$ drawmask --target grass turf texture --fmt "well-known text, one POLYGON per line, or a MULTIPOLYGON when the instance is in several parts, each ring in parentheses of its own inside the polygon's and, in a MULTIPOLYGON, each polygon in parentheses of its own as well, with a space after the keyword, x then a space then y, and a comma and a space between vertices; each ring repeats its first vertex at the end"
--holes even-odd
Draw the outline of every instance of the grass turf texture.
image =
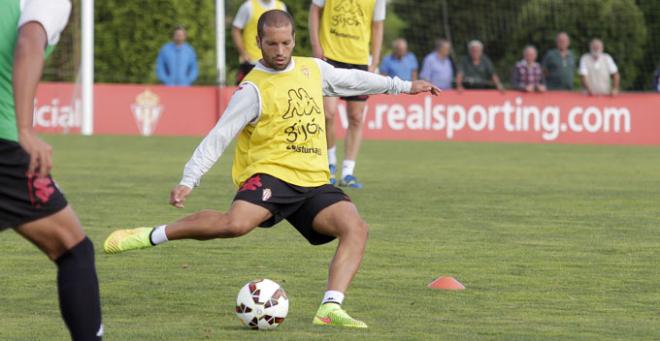
MULTIPOLYGON (((286 223, 232 240, 174 242, 152 249, 110 256, 102 254, 102 242, 112 229, 165 223, 204 208, 226 210, 235 191, 229 178, 232 155, 228 151, 191 196, 185 209, 177 210, 166 205, 170 188, 178 181, 183 167, 199 138, 162 138, 47 136, 55 149, 55 177, 71 201, 96 247, 107 340, 304 339, 327 336, 337 339, 525 339, 548 338, 577 339, 648 339, 660 337, 660 266, 660 171, 658 148, 638 147, 406 142, 365 142, 357 171, 367 188, 348 191, 371 227, 366 257, 344 304, 348 312, 370 324, 366 331, 316 327, 310 324, 325 288, 327 266, 337 243, 313 248, 286 223), (250 279, 267 277, 282 284, 291 298, 290 316, 276 331, 257 332, 242 328, 233 313, 236 293, 250 279), (440 275, 454 275, 468 287, 464 292, 430 291, 425 285, 440 275)), ((64 340, 67 336, 57 307, 54 266, 31 245, 9 230, 1 234, 0 281, 0 340, 64 340)))

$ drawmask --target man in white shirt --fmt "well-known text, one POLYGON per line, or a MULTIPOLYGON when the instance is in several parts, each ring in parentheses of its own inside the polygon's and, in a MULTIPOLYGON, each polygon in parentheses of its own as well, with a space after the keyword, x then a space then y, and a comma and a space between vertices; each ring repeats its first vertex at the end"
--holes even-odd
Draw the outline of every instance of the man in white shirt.
POLYGON ((583 87, 590 96, 595 95, 610 95, 614 96, 618 94, 619 90, 620 77, 617 66, 611 56, 604 52, 604 47, 603 42, 599 39, 593 39, 590 44, 590 53, 583 55, 580 60, 579 67, 579 73, 583 87))
POLYGON ((340 189, 328 183, 329 177, 324 118, 321 102, 323 96, 350 96, 384 93, 392 94, 429 92, 437 95, 441 91, 425 81, 408 82, 363 71, 336 68, 320 59, 292 56, 295 40, 293 17, 284 11, 274 10, 263 13, 258 24, 259 44, 263 57, 233 95, 227 108, 217 124, 197 148, 185 167, 181 181, 171 192, 170 203, 179 209, 202 177, 216 162, 234 137, 238 135, 232 173, 234 183, 240 187, 227 213, 208 210, 199 212, 168 225, 114 231, 105 241, 104 251, 111 254, 152 247, 171 240, 186 239, 206 240, 218 238, 233 238, 247 234, 259 226, 269 228, 285 218, 313 245, 325 244, 337 238, 339 242, 329 270, 327 290, 313 321, 314 325, 330 325, 355 328, 368 328, 365 323, 349 316, 341 307, 345 293, 360 265, 366 246, 368 228, 348 196, 340 189))
POLYGON ((257 29, 257 23, 260 16, 266 11, 276 9, 286 10, 286 6, 282 1, 276 0, 246 0, 240 7, 233 21, 231 33, 233 42, 237 50, 239 57, 239 69, 236 76, 236 84, 240 84, 243 79, 252 69, 259 59, 261 59, 261 53, 256 43, 257 29))

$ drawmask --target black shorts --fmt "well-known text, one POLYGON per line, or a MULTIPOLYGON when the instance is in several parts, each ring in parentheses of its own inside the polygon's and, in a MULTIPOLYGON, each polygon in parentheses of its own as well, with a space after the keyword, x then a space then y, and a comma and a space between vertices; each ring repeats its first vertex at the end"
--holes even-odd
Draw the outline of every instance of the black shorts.
POLYGON ((240 84, 245 77, 255 66, 256 65, 246 62, 240 64, 236 76, 236 85, 240 85, 240 84))
POLYGON ((234 201, 243 200, 265 208, 271 212, 272 217, 262 223, 259 227, 271 227, 285 219, 292 225, 313 245, 321 245, 332 241, 336 238, 316 232, 313 228, 313 221, 317 214, 325 208, 342 201, 350 201, 349 197, 340 189, 329 184, 316 187, 302 187, 290 184, 267 174, 256 174, 246 180, 235 196, 234 201))
POLYGON ((30 157, 18 143, 0 138, 0 231, 7 228, 14 227, 51 215, 58 212, 67 206, 67 202, 49 174, 47 178, 30 177, 26 175, 29 165, 30 157))
MULTIPOLYGON (((368 65, 354 64, 345 63, 328 59, 326 59, 327 62, 337 68, 350 69, 356 69, 364 71, 368 71, 368 65)), ((347 101, 367 101, 369 95, 362 95, 358 96, 342 97, 340 98, 347 101)))

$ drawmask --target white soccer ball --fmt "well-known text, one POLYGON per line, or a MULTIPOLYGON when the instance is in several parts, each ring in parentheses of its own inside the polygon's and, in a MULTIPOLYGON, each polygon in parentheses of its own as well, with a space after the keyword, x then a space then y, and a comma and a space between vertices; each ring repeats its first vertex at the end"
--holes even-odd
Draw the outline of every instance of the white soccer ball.
POLYGON ((247 327, 260 330, 273 329, 282 324, 288 313, 289 301, 286 293, 282 287, 274 281, 267 279, 253 280, 242 287, 237 296, 236 313, 241 322, 247 327))

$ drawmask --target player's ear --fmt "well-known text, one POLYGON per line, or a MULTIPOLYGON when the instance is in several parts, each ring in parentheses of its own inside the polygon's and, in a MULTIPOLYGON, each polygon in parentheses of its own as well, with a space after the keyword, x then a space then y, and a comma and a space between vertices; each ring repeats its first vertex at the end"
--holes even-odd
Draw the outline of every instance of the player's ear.
POLYGON ((258 35, 255 37, 256 41, 258 47, 261 48, 261 40, 259 36, 258 35))

